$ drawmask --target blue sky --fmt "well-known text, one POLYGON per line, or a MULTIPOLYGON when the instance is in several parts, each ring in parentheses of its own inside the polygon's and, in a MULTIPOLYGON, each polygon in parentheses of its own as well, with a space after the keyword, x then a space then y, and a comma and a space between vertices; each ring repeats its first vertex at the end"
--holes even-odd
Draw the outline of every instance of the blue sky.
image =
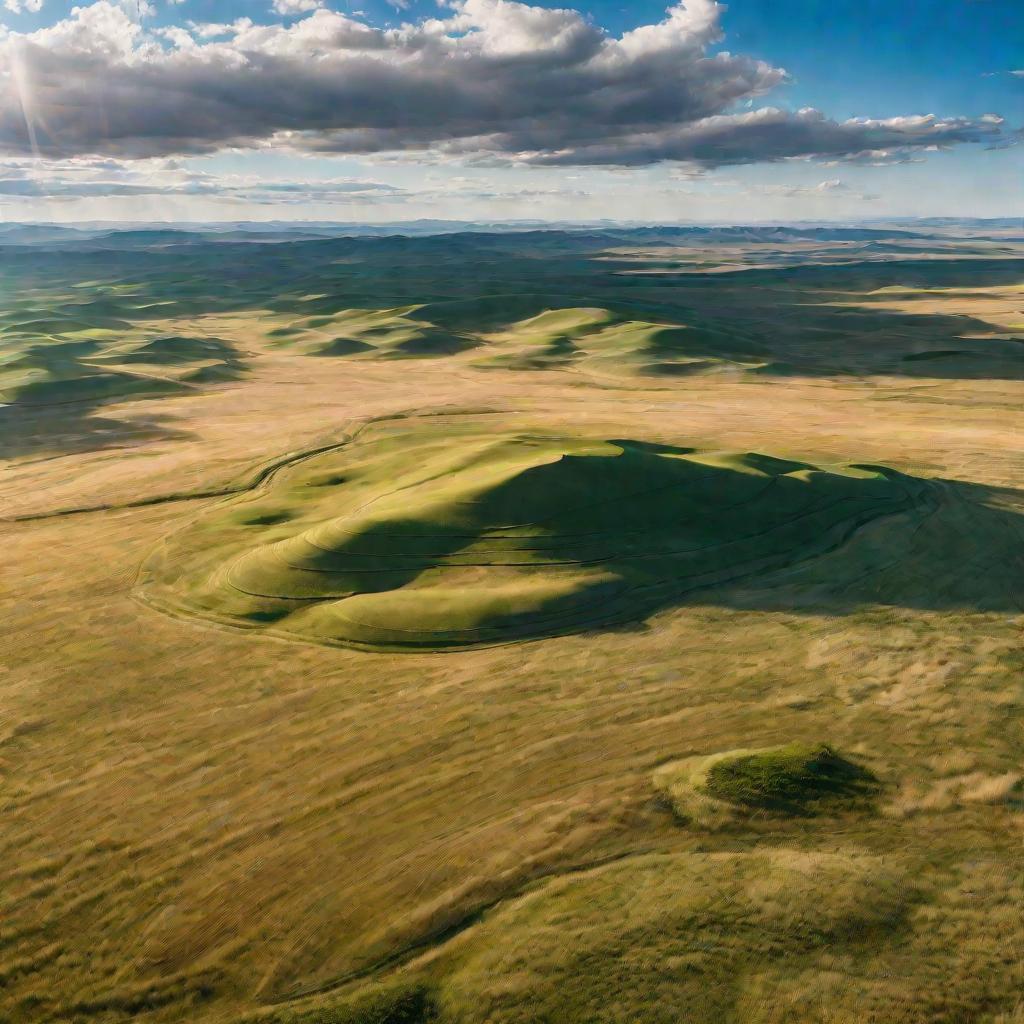
POLYGON ((40 0, 7 0, 0 14, 7 107, 0 107, 0 217, 7 219, 300 219, 388 221, 414 218, 745 221, 938 215, 1024 216, 1024 147, 1016 145, 1024 116, 1024 55, 1024 7, 1019 0, 732 0, 690 0, 667 11, 663 1, 510 4, 501 0, 409 0, 403 10, 383 0, 317 4, 317 0, 182 0, 99 0, 94 4, 40 0))

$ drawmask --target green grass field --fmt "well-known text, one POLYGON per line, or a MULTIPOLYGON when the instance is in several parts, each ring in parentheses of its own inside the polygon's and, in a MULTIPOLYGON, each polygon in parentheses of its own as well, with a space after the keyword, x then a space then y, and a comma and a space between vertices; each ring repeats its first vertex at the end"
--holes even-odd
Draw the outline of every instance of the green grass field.
POLYGON ((0 1024, 1020 1024, 1024 1019, 1024 732, 1024 246, 1010 238, 746 229, 709 234, 671 230, 244 242, 168 234, 0 249, 0 527, 6 557, 0 632, 0 1024))

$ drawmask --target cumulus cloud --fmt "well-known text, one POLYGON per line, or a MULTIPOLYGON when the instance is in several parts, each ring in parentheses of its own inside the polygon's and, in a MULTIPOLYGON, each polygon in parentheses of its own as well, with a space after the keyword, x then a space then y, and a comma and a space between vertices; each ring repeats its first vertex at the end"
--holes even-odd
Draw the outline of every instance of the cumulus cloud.
POLYGON ((324 5, 320 0, 273 0, 272 9, 274 12, 285 16, 306 13, 319 9, 324 5))
POLYGON ((3 7, 8 11, 15 14, 28 13, 35 13, 41 11, 43 4, 43 0, 4 0, 3 7))
POLYGON ((205 39, 235 35, 250 29, 253 25, 252 19, 242 17, 228 23, 199 23, 192 21, 188 21, 188 35, 205 39))
POLYGON ((614 140, 600 140, 568 150, 531 154, 531 162, 542 164, 645 164, 668 160, 688 162, 711 167, 806 157, 849 159, 859 162, 872 153, 878 162, 893 162, 912 152, 955 144, 990 140, 1000 135, 998 126, 983 119, 955 118, 942 119, 929 115, 877 119, 857 118, 839 122, 810 107, 795 112, 769 107, 739 114, 722 114, 655 131, 623 135, 614 140))
MULTIPOLYGON (((842 159, 876 151, 904 155, 934 147, 999 139, 1002 127, 993 120, 925 116, 835 121, 816 110, 738 109, 786 80, 785 70, 746 56, 719 51, 723 6, 712 0, 686 0, 668 9, 664 20, 613 37, 575 10, 542 8, 504 0, 451 0, 439 17, 384 30, 322 7, 288 24, 187 25, 148 34, 114 2, 100 0, 35 33, 8 33, 0 65, 0 153, 34 153, 53 158, 95 153, 128 158, 210 153, 229 147, 286 146, 310 152, 357 154, 429 152, 438 158, 483 163, 632 166, 677 160, 699 168, 797 158, 842 159)), ((276 9, 293 14, 310 0, 275 0, 276 9)))

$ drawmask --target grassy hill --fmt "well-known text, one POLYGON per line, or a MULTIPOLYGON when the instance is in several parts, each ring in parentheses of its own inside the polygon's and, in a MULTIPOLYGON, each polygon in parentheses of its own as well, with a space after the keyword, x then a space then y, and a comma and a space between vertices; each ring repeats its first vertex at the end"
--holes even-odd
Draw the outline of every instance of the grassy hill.
POLYGON ((850 542, 859 527, 903 512, 902 533, 908 536, 936 500, 922 483, 876 467, 834 467, 829 471, 764 455, 712 452, 641 442, 518 434, 445 425, 369 431, 349 447, 301 461, 295 471, 278 474, 267 492, 221 508, 170 545, 154 575, 170 584, 164 600, 215 618, 311 639, 377 648, 438 648, 495 643, 579 631, 635 620, 700 590, 787 568, 850 542))

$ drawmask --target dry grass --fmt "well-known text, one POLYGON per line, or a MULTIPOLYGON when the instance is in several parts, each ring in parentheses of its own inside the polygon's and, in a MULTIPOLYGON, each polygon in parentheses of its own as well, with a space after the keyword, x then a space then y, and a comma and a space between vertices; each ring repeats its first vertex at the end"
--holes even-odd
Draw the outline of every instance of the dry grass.
MULTIPOLYGON (((867 462, 994 487, 1022 487, 1024 384, 1014 380, 836 376, 688 379, 609 390, 583 385, 571 372, 474 369, 471 354, 414 364, 312 358, 259 338, 250 315, 215 316, 205 329, 243 349, 251 369, 243 381, 117 406, 118 419, 139 425, 158 417, 168 430, 127 447, 25 455, 5 468, 4 517, 101 505, 105 510, 1 525, 8 584, 0 608, 0 798, 5 824, 0 840, 0 1021, 226 1021, 275 1008, 331 1007, 396 970, 428 982, 451 1021, 654 1022, 1005 1024, 1020 1019, 1022 927, 1019 710, 1024 702, 1019 608, 904 602, 822 609, 813 590, 749 589, 665 609, 642 624, 508 647, 443 654, 369 654, 283 641, 159 613, 135 600, 136 570, 161 542, 226 499, 213 497, 120 508, 124 503, 243 486, 274 457, 317 447, 372 416, 472 408, 593 435, 772 454, 810 463, 867 462), (738 832, 709 835, 681 827, 657 800, 650 779, 658 765, 726 750, 822 738, 869 766, 893 794, 894 814, 850 816, 822 830, 813 819, 758 818, 738 832)), ((199 334, 198 319, 165 325, 179 333, 199 334)), ((970 299, 932 296, 950 314, 970 299)), ((930 592, 924 568, 915 593, 930 592)))

